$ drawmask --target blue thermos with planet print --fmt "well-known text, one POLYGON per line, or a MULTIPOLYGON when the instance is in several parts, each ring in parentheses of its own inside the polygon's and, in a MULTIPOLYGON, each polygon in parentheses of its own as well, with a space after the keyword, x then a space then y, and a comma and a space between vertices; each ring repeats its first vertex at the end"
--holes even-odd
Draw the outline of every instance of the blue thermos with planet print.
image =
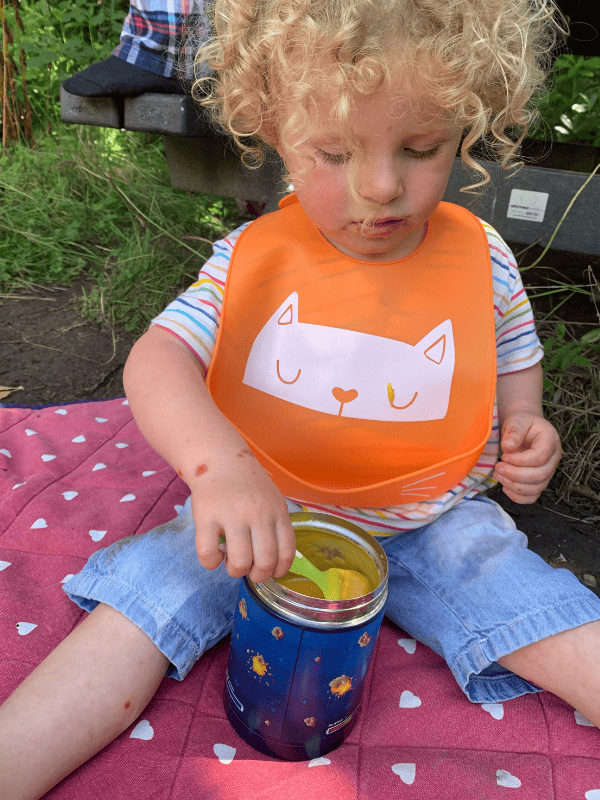
POLYGON ((241 583, 231 640, 225 690, 225 704, 228 719, 238 734, 255 748, 270 755, 288 760, 305 760, 317 758, 337 747, 349 734, 357 717, 364 683, 373 655, 387 600, 387 558, 379 543, 359 527, 325 514, 294 513, 290 516, 296 535, 297 551, 321 571, 333 568, 353 571, 365 577, 359 596, 328 600, 312 581, 290 572, 281 579, 256 584, 246 577, 241 583))

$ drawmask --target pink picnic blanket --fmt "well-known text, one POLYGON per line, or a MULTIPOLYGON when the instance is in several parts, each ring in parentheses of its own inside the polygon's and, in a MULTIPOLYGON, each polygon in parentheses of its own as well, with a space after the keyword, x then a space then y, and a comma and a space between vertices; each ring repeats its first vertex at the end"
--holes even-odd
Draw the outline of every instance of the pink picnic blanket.
MULTIPOLYGON (((140 719, 117 740, 46 795, 53 800, 92 798, 96 800, 257 800, 261 798, 356 800, 404 797, 414 800, 479 800, 501 798, 520 800, 600 800, 600 732, 562 701, 548 693, 526 696, 505 704, 473 705, 464 697, 441 658, 390 623, 384 622, 359 719, 348 741, 327 756, 308 762, 287 763, 259 754, 238 737, 225 718, 222 693, 229 642, 223 642, 203 657, 183 683, 166 678, 140 719)), ((62 591, 63 582, 82 567, 93 551, 127 535, 142 532, 175 516, 188 490, 171 468, 143 440, 122 397, 116 400, 40 408, 0 407, 0 702, 69 633, 83 614, 62 591)))

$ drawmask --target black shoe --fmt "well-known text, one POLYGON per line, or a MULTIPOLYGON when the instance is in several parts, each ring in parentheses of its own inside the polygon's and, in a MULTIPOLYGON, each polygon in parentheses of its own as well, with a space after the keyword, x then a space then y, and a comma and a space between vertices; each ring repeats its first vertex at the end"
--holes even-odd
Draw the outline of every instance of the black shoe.
POLYGON ((185 84, 179 78, 169 78, 141 68, 111 54, 109 58, 93 64, 82 71, 65 80, 62 85, 68 93, 84 97, 111 96, 129 97, 135 96, 148 92, 180 94, 186 94, 185 84))

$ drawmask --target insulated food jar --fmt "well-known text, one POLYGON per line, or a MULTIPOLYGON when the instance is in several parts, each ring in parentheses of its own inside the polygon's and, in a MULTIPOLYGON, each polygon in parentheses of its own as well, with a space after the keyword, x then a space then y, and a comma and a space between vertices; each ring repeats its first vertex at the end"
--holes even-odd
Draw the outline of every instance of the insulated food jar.
POLYGON ((288 760, 304 760, 319 757, 339 745, 349 734, 356 719, 364 683, 374 651, 387 597, 387 558, 379 543, 359 527, 325 514, 294 513, 289 516, 295 530, 297 550, 321 571, 333 568, 355 570, 367 578, 369 592, 360 596, 327 601, 315 583, 290 572, 278 580, 272 578, 261 584, 255 584, 247 577, 242 580, 234 621, 226 679, 225 702, 228 719, 238 734, 259 751, 288 760))

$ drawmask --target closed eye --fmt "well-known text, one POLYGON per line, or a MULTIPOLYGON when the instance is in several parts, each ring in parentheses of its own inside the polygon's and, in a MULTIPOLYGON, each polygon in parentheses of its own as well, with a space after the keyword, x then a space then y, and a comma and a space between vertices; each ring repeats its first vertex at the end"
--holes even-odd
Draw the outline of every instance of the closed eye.
POLYGON ((439 153, 441 147, 440 143, 431 149, 427 150, 419 150, 411 148, 405 148, 405 153, 411 158, 419 160, 423 160, 433 158, 439 153))
POLYGON ((388 399, 391 407, 398 410, 403 410, 409 407, 416 399, 418 395, 418 392, 415 392, 411 400, 407 404, 403 405, 397 405, 394 403, 395 397, 395 393, 392 384, 388 382, 387 389, 388 399))
POLYGON ((301 373, 301 369, 299 367, 296 377, 291 380, 286 380, 281 376, 280 369, 280 362, 281 361, 277 360, 276 365, 276 369, 279 380, 285 384, 290 385, 296 382, 299 378, 301 373))
POLYGON ((330 153, 319 148, 315 148, 317 153, 324 162, 328 164, 335 165, 341 165, 349 161, 351 157, 351 153, 347 152, 339 153, 330 153))

